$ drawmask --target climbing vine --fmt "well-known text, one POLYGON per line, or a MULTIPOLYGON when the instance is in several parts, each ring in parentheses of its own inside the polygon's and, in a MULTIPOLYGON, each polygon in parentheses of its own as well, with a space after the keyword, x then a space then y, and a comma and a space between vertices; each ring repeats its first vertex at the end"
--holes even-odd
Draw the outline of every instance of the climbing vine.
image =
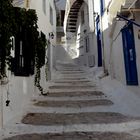
MULTIPOLYGON (((45 64, 46 78, 47 81, 47 74, 48 64, 49 63, 45 62, 46 52, 47 41, 45 35, 43 32, 39 32, 38 29, 37 23, 38 19, 36 12, 36 11, 31 9, 27 10, 23 8, 15 7, 12 6, 12 0, 0 0, 0 80, 7 76, 6 75, 6 68, 8 63, 9 69, 13 71, 17 70, 15 66, 16 59, 11 57, 11 51, 12 47, 10 37, 14 37, 18 39, 19 36, 23 36, 23 41, 25 42, 24 46, 25 45, 27 50, 25 55, 29 55, 29 57, 26 57, 31 59, 31 62, 32 68, 30 68, 29 73, 34 73, 30 71, 33 69, 34 71, 34 65, 35 67, 35 86, 37 86, 41 93, 42 95, 43 93, 43 89, 40 83, 41 75, 41 69, 45 64)), ((16 49, 15 52, 16 54, 16 49)))
POLYGON ((9 61, 10 57, 10 52, 11 48, 10 41, 10 37, 11 37, 13 32, 13 28, 12 28, 15 23, 13 7, 11 3, 13 1, 11 0, 0 0, 0 79, 1 79, 5 77, 6 77, 6 65, 9 61))
POLYGON ((43 89, 43 88, 40 83, 41 75, 41 68, 45 65, 45 61, 46 51, 47 41, 45 36, 41 31, 40 37, 39 35, 35 51, 35 70, 36 68, 35 73, 36 71, 35 78, 35 86, 37 86, 41 93, 42 94, 44 94, 43 89))

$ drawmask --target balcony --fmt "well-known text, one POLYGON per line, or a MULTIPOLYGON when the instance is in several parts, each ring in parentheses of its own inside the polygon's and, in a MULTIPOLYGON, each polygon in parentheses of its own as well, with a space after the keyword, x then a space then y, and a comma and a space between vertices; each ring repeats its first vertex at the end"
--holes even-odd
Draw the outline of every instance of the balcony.
POLYGON ((136 4, 137 0, 112 0, 110 4, 108 9, 109 13, 109 22, 111 23, 115 17, 116 17, 118 12, 119 12, 119 14, 126 17, 129 16, 131 10, 132 12, 135 8, 135 2, 136 4))

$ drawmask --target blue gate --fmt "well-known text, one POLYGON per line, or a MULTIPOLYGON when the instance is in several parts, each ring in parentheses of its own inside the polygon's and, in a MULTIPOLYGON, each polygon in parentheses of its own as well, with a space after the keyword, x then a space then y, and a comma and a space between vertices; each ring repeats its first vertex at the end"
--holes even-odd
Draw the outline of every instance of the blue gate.
POLYGON ((133 25, 132 23, 128 23, 122 30, 122 34, 123 46, 124 58, 125 64, 126 80, 127 85, 138 85, 138 77, 137 73, 136 58, 135 45, 134 36, 133 29, 133 25))

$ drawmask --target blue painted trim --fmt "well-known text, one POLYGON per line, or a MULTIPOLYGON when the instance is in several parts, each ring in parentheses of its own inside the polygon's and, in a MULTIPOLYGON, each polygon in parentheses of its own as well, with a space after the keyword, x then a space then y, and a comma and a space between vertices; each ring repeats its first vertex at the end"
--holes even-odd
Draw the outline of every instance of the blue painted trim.
POLYGON ((102 49, 101 36, 100 23, 100 16, 98 15, 96 19, 96 25, 97 39, 97 44, 98 58, 98 67, 102 67, 102 49))

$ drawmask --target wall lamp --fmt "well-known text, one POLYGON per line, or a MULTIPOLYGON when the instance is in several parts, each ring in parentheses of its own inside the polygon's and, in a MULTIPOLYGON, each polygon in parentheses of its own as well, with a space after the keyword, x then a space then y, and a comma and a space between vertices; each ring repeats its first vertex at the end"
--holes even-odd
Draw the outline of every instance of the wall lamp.
POLYGON ((49 38, 52 39, 54 39, 54 33, 52 32, 49 33, 49 38))
POLYGON ((95 12, 93 14, 95 17, 99 15, 97 14, 99 13, 95 12))

